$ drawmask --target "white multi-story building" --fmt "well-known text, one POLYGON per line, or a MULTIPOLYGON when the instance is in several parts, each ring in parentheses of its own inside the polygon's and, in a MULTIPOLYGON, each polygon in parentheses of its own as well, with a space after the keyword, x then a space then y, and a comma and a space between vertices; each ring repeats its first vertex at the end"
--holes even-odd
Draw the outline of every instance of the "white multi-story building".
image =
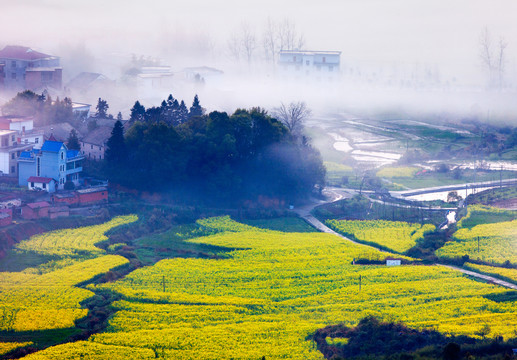
POLYGON ((34 148, 38 149, 42 147, 43 141, 43 131, 34 129, 33 125, 34 121, 32 117, 18 116, 0 116, 0 130, 9 130, 16 131, 16 137, 14 141, 19 145, 23 145, 32 144, 34 148))
POLYGON ((302 80, 307 79, 319 81, 333 81, 339 77, 340 71, 340 51, 318 51, 296 50, 281 50, 279 54, 279 59, 278 63, 281 76, 287 79, 302 80))

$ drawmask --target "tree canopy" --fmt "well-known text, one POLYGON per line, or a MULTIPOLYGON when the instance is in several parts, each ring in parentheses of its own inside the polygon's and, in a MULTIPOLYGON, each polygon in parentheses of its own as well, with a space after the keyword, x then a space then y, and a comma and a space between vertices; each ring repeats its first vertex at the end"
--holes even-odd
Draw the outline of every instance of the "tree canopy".
POLYGON ((34 116, 34 121, 36 126, 40 126, 64 122, 74 122, 74 115, 72 109, 72 100, 66 97, 61 101, 58 97, 54 100, 47 94, 43 93, 39 95, 30 90, 26 90, 17 94, 14 98, 1 107, 3 115, 20 116, 34 116))
POLYGON ((261 108, 237 109, 232 115, 215 111, 207 115, 193 116, 181 124, 175 126, 164 121, 136 121, 121 139, 121 129, 114 130, 108 144, 108 151, 106 157, 108 168, 118 170, 110 172, 111 181, 140 190, 153 191, 173 191, 219 202, 232 203, 254 200, 263 196, 289 201, 306 196, 317 186, 323 186, 325 172, 319 153, 308 144, 294 141, 287 128, 261 108), (115 144, 121 144, 123 138, 126 157, 114 156, 112 150, 116 148, 115 144))

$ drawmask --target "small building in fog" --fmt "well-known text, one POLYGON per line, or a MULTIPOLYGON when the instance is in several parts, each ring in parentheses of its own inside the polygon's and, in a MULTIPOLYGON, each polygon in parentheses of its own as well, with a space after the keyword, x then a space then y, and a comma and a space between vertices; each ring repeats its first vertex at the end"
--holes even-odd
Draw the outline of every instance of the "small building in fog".
POLYGON ((28 89, 34 90, 48 87, 57 89, 61 89, 62 85, 62 70, 59 57, 42 53, 34 50, 28 47, 9 45, 0 51, 0 63, 3 76, 3 86, 7 89, 17 90, 28 89))
POLYGON ((88 133, 85 137, 81 139, 81 151, 83 155, 87 158, 91 160, 103 160, 105 156, 105 153, 108 139, 111 137, 111 133, 113 129, 113 126, 100 126, 88 133))
POLYGON ((320 51, 298 50, 281 50, 279 54, 278 66, 280 76, 287 80, 310 80, 326 82, 331 82, 338 78, 340 73, 340 51, 320 51))

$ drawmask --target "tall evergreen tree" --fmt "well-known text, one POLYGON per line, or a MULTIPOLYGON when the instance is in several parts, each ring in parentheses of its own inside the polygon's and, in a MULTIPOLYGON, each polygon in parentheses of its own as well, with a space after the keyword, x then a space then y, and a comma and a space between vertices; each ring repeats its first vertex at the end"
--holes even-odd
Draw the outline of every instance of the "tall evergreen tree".
POLYGON ((202 108, 199 101, 198 95, 196 94, 193 100, 193 102, 189 112, 188 118, 191 118, 195 116, 202 116, 204 113, 205 109, 202 108))
POLYGON ((177 112, 177 120, 179 124, 181 124, 187 121, 189 117, 189 112, 183 100, 180 102, 177 112))
POLYGON ((102 118, 106 118, 107 116, 107 111, 109 107, 107 101, 100 98, 98 99, 98 103, 96 107, 97 111, 97 117, 102 118))
POLYGON ((108 140, 107 145, 105 158, 108 163, 116 168, 121 165, 124 160, 126 156, 126 149, 124 137, 123 132, 123 126, 120 120, 116 122, 112 131, 111 136, 108 140))
POLYGON ((67 148, 70 150, 80 150, 80 143, 78 138, 77 133, 75 129, 72 129, 67 140, 67 148))
POLYGON ((131 109, 130 118, 131 121, 143 121, 145 117, 146 110, 144 106, 139 103, 141 102, 137 101, 136 101, 134 105, 131 109))

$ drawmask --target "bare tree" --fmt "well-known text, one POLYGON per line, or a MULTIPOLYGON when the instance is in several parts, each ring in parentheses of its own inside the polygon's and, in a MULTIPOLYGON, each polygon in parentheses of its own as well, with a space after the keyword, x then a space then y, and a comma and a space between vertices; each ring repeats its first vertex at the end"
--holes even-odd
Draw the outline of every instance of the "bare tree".
POLYGON ((480 56, 481 62, 488 75, 488 85, 491 87, 498 86, 500 89, 503 85, 504 79, 504 73, 506 61, 506 57, 505 50, 508 44, 501 36, 497 45, 494 45, 491 35, 487 27, 481 32, 479 43, 480 47, 480 56))
POLYGON ((293 135, 297 136, 301 136, 303 128, 303 123, 306 119, 312 115, 312 111, 308 108, 305 102, 292 102, 287 106, 283 103, 281 103, 281 106, 273 109, 273 113, 290 131, 293 135))
POLYGON ((279 28, 279 45, 280 50, 291 50, 300 49, 305 45, 305 40, 303 34, 298 34, 295 24, 286 18, 280 23, 279 28))
POLYGON ((508 44, 502 37, 499 39, 498 58, 498 73, 499 87, 501 88, 503 85, 503 80, 506 62, 505 54, 505 50, 508 44))
POLYGON ((229 53, 232 58, 237 61, 240 59, 241 51, 241 42, 237 33, 235 31, 230 37, 228 41, 228 47, 229 53))
POLYGON ((241 23, 241 47, 244 54, 249 64, 250 64, 252 60, 253 54, 257 46, 256 38, 254 33, 251 29, 248 23, 241 23))
POLYGON ((264 55, 266 62, 270 62, 275 63, 276 61, 276 54, 278 50, 277 46, 278 42, 278 38, 277 34, 278 34, 276 22, 275 24, 269 17, 263 34, 262 43, 264 51, 264 55))
POLYGON ((253 55, 257 47, 257 43, 255 34, 248 23, 243 22, 231 35, 228 41, 228 48, 230 55, 234 60, 238 61, 243 58, 247 60, 250 65, 253 59, 253 55))
POLYGON ((274 21, 269 18, 267 22, 263 33, 262 44, 264 52, 265 60, 269 62, 275 63, 276 61, 278 51, 283 50, 294 50, 303 48, 305 42, 303 34, 298 32, 294 23, 287 18, 279 22, 274 21))

